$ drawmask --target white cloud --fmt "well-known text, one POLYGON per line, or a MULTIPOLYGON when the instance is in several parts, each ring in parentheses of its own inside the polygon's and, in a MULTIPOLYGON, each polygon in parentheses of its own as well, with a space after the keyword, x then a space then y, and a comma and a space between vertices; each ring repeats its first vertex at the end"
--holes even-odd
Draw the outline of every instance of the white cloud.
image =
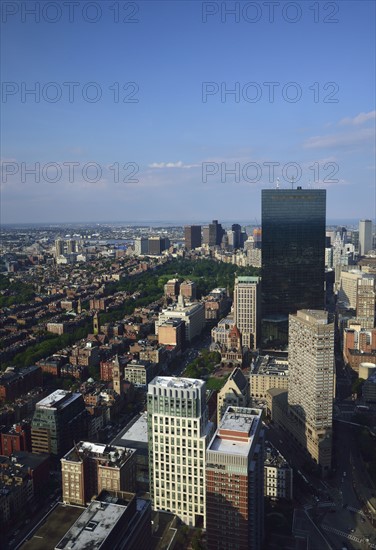
POLYGON ((372 111, 367 113, 362 112, 352 118, 351 117, 347 117, 340 120, 339 125, 354 125, 356 126, 362 124, 371 120, 375 120, 376 118, 376 111, 372 111))
POLYGON ((185 164, 181 161, 176 161, 178 162, 167 162, 153 163, 148 165, 148 167, 154 169, 175 168, 179 168, 188 169, 198 167, 201 165, 197 164, 185 164))
POLYGON ((307 139, 303 145, 304 148, 308 149, 312 149, 330 147, 344 147, 357 145, 369 141, 374 140, 374 130, 371 128, 365 128, 354 131, 334 134, 314 136, 307 139))

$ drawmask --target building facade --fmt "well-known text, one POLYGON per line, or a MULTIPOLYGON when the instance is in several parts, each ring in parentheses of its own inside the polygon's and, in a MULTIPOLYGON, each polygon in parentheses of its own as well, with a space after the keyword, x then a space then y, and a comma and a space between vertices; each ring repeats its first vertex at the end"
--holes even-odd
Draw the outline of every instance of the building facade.
POLYGON ((208 420, 205 390, 205 381, 186 378, 157 377, 149 384, 147 400, 148 422, 150 490, 154 510, 162 510, 174 513, 187 525, 206 527, 205 466, 205 456, 207 444, 214 426, 208 420))
POLYGON ((201 225, 191 225, 189 226, 185 226, 184 230, 185 244, 185 249, 190 250, 200 247, 202 243, 201 230, 201 225))
POLYGON ((256 361, 251 370, 249 379, 250 389, 250 394, 252 398, 260 399, 266 399, 268 390, 275 388, 288 389, 288 361, 278 360, 269 356, 259 356, 256 361))
POLYGON ((201 303, 185 304, 184 299, 180 294, 177 304, 174 304, 162 310, 155 325, 155 331, 158 336, 159 330, 159 326, 163 325, 168 319, 179 319, 185 322, 185 340, 189 342, 196 336, 198 336, 202 331, 205 325, 205 314, 204 305, 201 303))
POLYGON ((222 420, 207 449, 206 480, 207 522, 207 550, 260 550, 262 546, 263 534, 264 462, 264 446, 261 416, 262 411, 258 409, 229 407, 222 420))
POLYGON ((217 424, 219 425, 224 414, 229 406, 243 407, 247 407, 249 403, 249 385, 248 381, 242 372, 240 368, 235 368, 220 391, 218 392, 217 399, 217 424))
POLYGON ((44 453, 51 454, 59 458, 72 446, 74 440, 79 440, 86 436, 88 425, 88 418, 83 397, 81 393, 74 393, 63 390, 57 390, 37 403, 32 422, 31 436, 33 453, 44 453))
POLYGON ((323 473, 327 473, 331 467, 333 410, 333 402, 335 389, 334 370, 334 323, 328 323, 328 312, 317 310, 300 310, 294 315, 289 315, 289 381, 288 398, 289 414, 294 438, 306 449, 313 460, 320 466, 323 473))
MULTIPOLYGON (((289 314, 305 308, 320 309, 324 308, 325 244, 326 192, 322 189, 274 189, 262 190, 262 318, 272 323, 276 316, 285 316, 286 322, 289 314)), ((267 325, 263 327, 267 337, 267 325)))
POLYGON ((136 470, 135 449, 81 441, 74 446, 61 460, 63 503, 85 506, 91 499, 103 490, 122 491, 134 491, 136 482, 136 470))
POLYGON ((234 295, 234 321, 242 336, 242 344, 250 349, 255 349, 258 345, 260 325, 260 281, 259 277, 253 277, 244 276, 235 278, 234 295))
POLYGON ((277 500, 281 499, 288 500, 292 500, 293 496, 293 470, 286 460, 272 444, 269 441, 265 449, 264 468, 264 496, 273 500, 277 500))
POLYGON ((372 220, 359 220, 359 256, 363 256, 373 249, 372 242, 372 220))

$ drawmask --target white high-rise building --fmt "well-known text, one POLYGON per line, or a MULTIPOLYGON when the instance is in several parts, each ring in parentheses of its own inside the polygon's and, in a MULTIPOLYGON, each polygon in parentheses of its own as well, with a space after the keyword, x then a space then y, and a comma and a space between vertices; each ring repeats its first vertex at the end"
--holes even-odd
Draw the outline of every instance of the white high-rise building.
POLYGON ((239 276, 235 278, 234 295, 234 321, 242 336, 242 344, 252 349, 256 348, 259 340, 260 316, 260 277, 239 276))
POLYGON ((205 469, 206 463, 206 448, 215 427, 208 420, 206 401, 205 382, 197 379, 165 377, 155 377, 148 387, 147 405, 148 411, 148 431, 150 492, 155 510, 162 510, 174 513, 185 523, 191 526, 200 526, 205 528, 206 523, 205 469))
POLYGON ((328 322, 328 313, 320 310, 298 310, 296 315, 289 315, 289 383, 288 396, 289 412, 293 429, 293 434, 302 446, 306 448, 312 459, 321 466, 323 472, 330 470, 331 464, 333 409, 333 402, 335 386, 334 371, 334 324, 328 322))
POLYGON ((369 252, 372 248, 372 220, 359 220, 359 255, 363 256, 369 252))

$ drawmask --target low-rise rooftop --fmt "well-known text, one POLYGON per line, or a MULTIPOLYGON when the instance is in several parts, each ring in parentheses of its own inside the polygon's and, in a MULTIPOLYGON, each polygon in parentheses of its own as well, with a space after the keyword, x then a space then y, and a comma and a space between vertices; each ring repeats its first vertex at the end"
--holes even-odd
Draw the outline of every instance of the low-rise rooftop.
POLYGON ((150 383, 150 385, 159 386, 167 388, 185 389, 194 388, 199 388, 203 386, 205 382, 199 379, 176 377, 168 377, 156 376, 150 383))
POLYGON ((247 456, 250 450, 261 419, 262 410, 250 408, 228 407, 216 432, 208 447, 208 451, 214 451, 226 454, 247 456))

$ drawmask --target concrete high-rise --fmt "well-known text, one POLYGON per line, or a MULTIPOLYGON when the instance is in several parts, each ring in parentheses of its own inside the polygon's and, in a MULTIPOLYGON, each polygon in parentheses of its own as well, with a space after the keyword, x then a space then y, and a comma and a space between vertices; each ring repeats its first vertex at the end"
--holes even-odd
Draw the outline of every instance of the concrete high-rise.
POLYGON ((201 232, 201 225, 191 225, 189 226, 185 226, 184 230, 185 240, 185 249, 191 250, 200 247, 202 243, 201 232))
POLYGON ((335 384, 334 375, 334 323, 328 323, 328 313, 321 310, 299 310, 296 314, 289 316, 289 353, 288 357, 289 371, 288 405, 291 431, 294 437, 307 451, 311 457, 320 467, 324 474, 331 469, 333 408, 333 404, 335 384))
POLYGON ((209 226, 203 228, 203 240, 204 244, 206 244, 211 247, 218 246, 221 244, 224 233, 224 231, 221 224, 218 223, 218 220, 213 220, 209 226))
POLYGON ((242 344, 251 349, 256 348, 259 340, 260 318, 260 281, 259 277, 240 276, 235 278, 234 295, 234 321, 240 332, 242 337, 242 344))
POLYGON ((363 256, 369 252, 373 248, 372 243, 372 220, 359 220, 359 255, 363 256))
POLYGON ((148 238, 144 237, 136 237, 134 241, 134 251, 137 256, 141 255, 148 254, 149 250, 149 247, 148 238))
POLYGON ((61 239, 59 238, 55 240, 55 256, 58 257, 64 254, 64 241, 61 239))
POLYGON ((325 242, 326 190, 321 189, 298 189, 274 189, 262 190, 262 319, 271 321, 283 317, 287 323, 288 315, 300 309, 320 309, 324 308, 325 242))
POLYGON ((150 493, 155 510, 169 511, 175 514, 187 525, 206 527, 205 468, 206 459, 205 455, 207 444, 213 432, 213 425, 209 422, 206 403, 205 382, 196 379, 165 377, 157 377, 149 384, 147 398, 148 420, 150 493))
POLYGON ((263 537, 264 457, 264 446, 261 416, 262 411, 258 409, 234 407, 229 407, 207 449, 206 477, 207 529, 207 550, 261 550, 263 537))
POLYGON ((375 324, 376 293, 376 276, 372 274, 364 274, 362 278, 358 279, 357 284, 356 318, 364 329, 370 329, 374 328, 375 324))

